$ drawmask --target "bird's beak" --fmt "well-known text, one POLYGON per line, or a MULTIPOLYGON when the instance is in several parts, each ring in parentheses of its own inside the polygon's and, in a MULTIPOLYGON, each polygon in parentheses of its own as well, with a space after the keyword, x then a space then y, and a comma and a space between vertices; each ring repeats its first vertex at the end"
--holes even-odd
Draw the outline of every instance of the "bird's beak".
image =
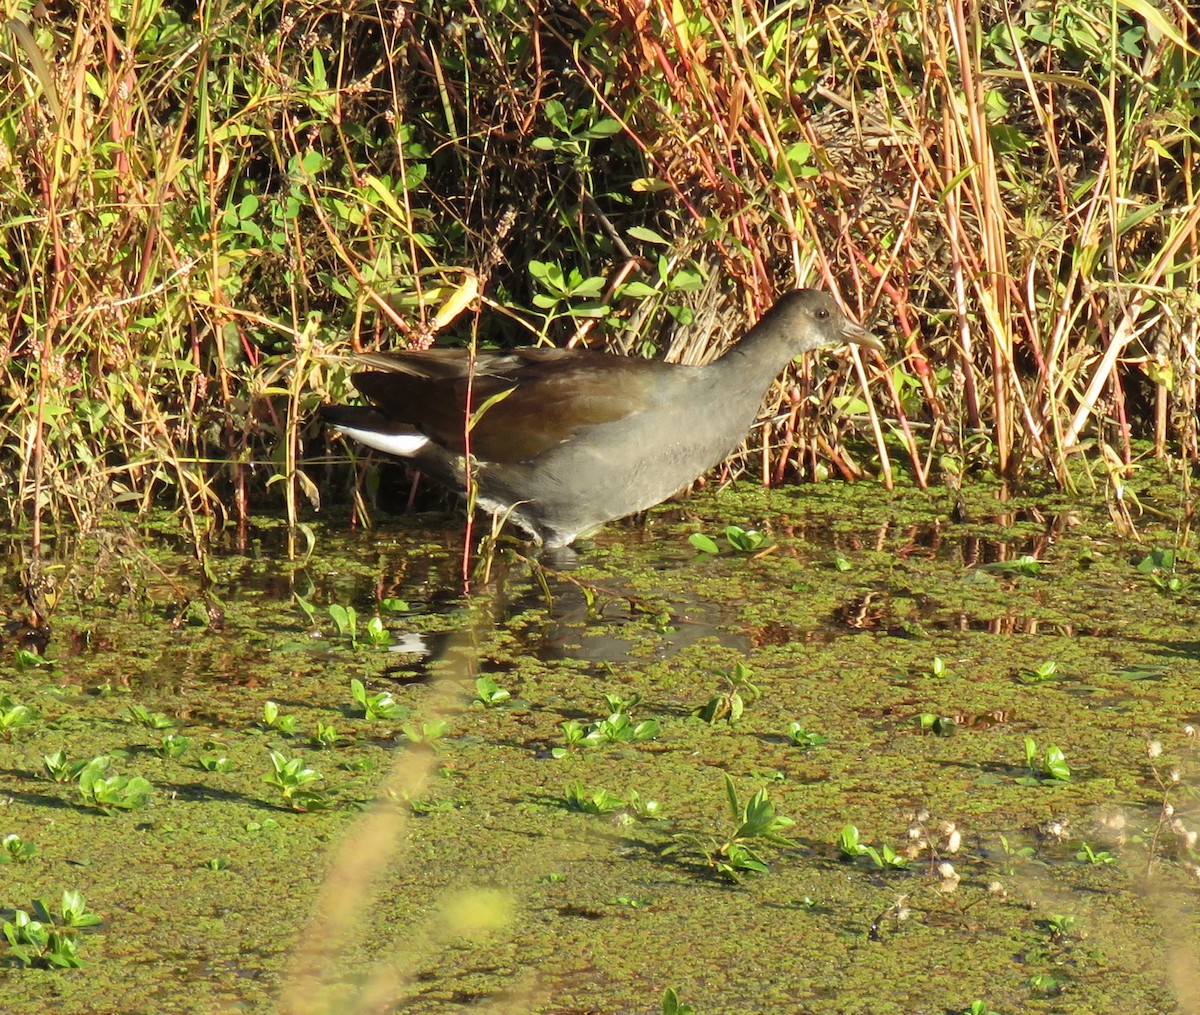
POLYGON ((843 326, 841 337, 845 342, 869 348, 881 353, 885 351, 885 347, 879 338, 866 329, 848 319, 843 326))

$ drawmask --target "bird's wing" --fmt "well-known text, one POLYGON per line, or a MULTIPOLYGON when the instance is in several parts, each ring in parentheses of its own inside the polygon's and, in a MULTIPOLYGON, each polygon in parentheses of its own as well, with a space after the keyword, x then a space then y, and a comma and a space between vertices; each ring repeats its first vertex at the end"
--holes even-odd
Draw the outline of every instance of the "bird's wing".
MULTIPOLYGON (((473 411, 493 397, 498 399, 481 412, 470 434, 471 452, 481 460, 507 464, 525 461, 567 440, 584 427, 612 422, 640 412, 652 403, 658 370, 681 368, 583 350, 534 349, 487 355, 477 360, 477 370, 468 385, 464 356, 432 356, 440 350, 388 357, 390 369, 355 373, 354 385, 387 417, 410 424, 447 449, 459 455, 465 450, 468 387, 473 411)), ((374 367, 378 362, 373 356, 366 362, 374 367)))

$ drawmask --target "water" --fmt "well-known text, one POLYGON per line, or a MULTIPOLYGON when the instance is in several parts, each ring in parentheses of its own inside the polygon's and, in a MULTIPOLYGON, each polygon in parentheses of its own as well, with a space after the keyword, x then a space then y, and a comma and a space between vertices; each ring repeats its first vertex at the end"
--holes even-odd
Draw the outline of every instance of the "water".
MULTIPOLYGON (((1146 524, 1137 542, 1114 539, 1102 506, 972 495, 966 523, 953 522, 947 497, 822 488, 703 497, 653 515, 649 528, 611 525, 572 559, 497 558, 490 580, 463 594, 459 534, 421 519, 362 535, 325 523, 310 559, 289 562, 278 525, 256 528, 245 552, 221 548, 206 590, 181 543, 113 529, 100 541, 61 539, 45 565, 56 590, 45 666, 19 665, 9 643, 0 690, 38 715, 0 740, 7 805, 0 830, 37 846, 33 857, 4 867, 6 915, 77 888, 104 923, 80 933, 83 970, 51 973, 6 969, 5 998, 16 1011, 290 1011, 655 1011, 666 986, 699 1011, 958 1012, 980 998, 994 1011, 1184 1012, 1198 934, 1191 841, 1197 684, 1193 555, 1181 553, 1173 576, 1138 568, 1152 548, 1174 545, 1171 526, 1146 524), (73 761, 109 755, 112 773, 150 780, 150 805, 108 815, 86 804, 77 784, 48 779, 42 757, 62 748, 73 761), (657 736, 568 749, 563 723, 598 729, 609 714, 604 692, 634 702, 630 722, 657 721, 657 736), (742 806, 764 789, 786 842, 736 836, 725 776, 742 806), (320 774, 289 796, 267 781, 272 754, 320 774), (721 537, 725 523, 769 531, 769 553, 735 554, 721 537), (741 699, 741 719, 709 725, 692 714, 721 696, 741 699), (511 695, 491 708, 474 701, 480 676, 511 695), (701 530, 724 547, 716 557, 695 552, 686 537, 701 530), (851 860, 838 845, 848 824, 870 850, 851 860), (356 611, 356 634, 336 629, 329 606, 356 611), (369 720, 350 688, 355 679, 384 714, 369 720), (806 750, 788 735, 792 722, 824 742, 806 750), (759 874, 732 861, 746 847, 768 868, 759 874), (174 971, 134 995, 147 967, 174 971), (378 612, 387 635, 372 644, 366 622, 378 612), (595 812, 573 810, 567 801, 575 784, 595 812), (163 748, 167 733, 189 739, 178 757, 163 748), (1059 754, 1070 779, 1048 773, 1059 754)), ((10 624, 22 630, 19 545, 2 564, 10 624)))

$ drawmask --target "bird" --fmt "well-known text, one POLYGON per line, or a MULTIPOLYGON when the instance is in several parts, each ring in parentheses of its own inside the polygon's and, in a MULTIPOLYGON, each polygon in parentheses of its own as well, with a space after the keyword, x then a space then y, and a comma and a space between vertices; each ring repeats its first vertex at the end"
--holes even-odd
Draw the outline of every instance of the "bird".
POLYGON ((679 492, 724 459, 739 445, 754 422, 769 386, 793 358, 825 346, 849 343, 883 352, 879 338, 844 315, 828 292, 798 288, 784 294, 736 344, 709 365, 686 366, 583 349, 526 348, 509 351, 478 351, 473 362, 464 349, 436 349, 358 354, 352 382, 368 406, 326 405, 319 410, 325 423, 344 436, 404 461, 459 494, 467 491, 467 451, 477 507, 499 514, 549 550, 563 548, 612 521, 651 508, 679 492))

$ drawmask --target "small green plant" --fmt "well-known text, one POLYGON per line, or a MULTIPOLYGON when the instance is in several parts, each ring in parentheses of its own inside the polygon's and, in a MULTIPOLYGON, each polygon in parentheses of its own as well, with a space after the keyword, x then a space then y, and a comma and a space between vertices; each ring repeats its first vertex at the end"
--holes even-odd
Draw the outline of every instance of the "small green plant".
POLYGON ((659 801, 651 799, 643 800, 637 790, 630 790, 628 796, 628 806, 633 815, 640 820, 658 820, 662 815, 662 806, 659 801))
POLYGON ((271 700, 264 702, 262 726, 268 729, 274 729, 286 736, 291 736, 295 734, 298 728, 298 718, 294 715, 282 715, 279 704, 271 700))
POLYGON ((853 823, 847 823, 841 831, 838 842, 839 851, 844 858, 854 860, 865 855, 881 870, 898 870, 908 867, 908 860, 894 851, 889 845, 885 844, 877 848, 862 842, 858 828, 853 823))
POLYGON ((1035 848, 1029 845, 1018 847, 1011 843, 1005 835, 999 835, 1001 848, 1010 863, 1001 869, 1005 875, 1012 875, 1015 871, 1015 865, 1012 861, 1029 861, 1037 854, 1035 848))
POLYGON ((102 919, 87 911, 84 896, 79 891, 65 890, 62 894, 59 920, 54 919, 45 900, 35 899, 32 903, 32 913, 19 909, 14 911, 13 919, 3 923, 3 933, 9 944, 10 954, 21 966, 52 969, 80 967, 78 930, 99 924, 102 919))
MULTIPOLYGON (((560 153, 582 171, 590 169, 589 142, 610 137, 621 132, 622 126, 619 121, 608 118, 598 118, 598 111, 593 107, 582 107, 568 111, 558 99, 548 99, 543 106, 543 112, 547 120, 561 136, 547 135, 534 138, 531 143, 534 148, 542 151, 560 153)), ((546 310, 547 306, 544 300, 540 302, 535 298, 534 304, 546 310)), ((601 285, 594 295, 599 295, 604 290, 601 285)), ((536 277, 540 277, 539 273, 531 271, 536 277)))
POLYGON ((759 689, 750 679, 752 672, 744 663, 738 662, 731 673, 724 677, 726 687, 706 703, 693 710, 693 714, 711 725, 725 720, 733 726, 742 716, 747 700, 756 700, 760 695, 759 689))
POLYGON ((327 748, 336 745, 340 737, 333 725, 318 720, 315 734, 311 738, 311 743, 315 746, 321 748, 327 748))
POLYGON ((974 1000, 967 1008, 962 1010, 961 1015, 1000 1015, 1000 1013, 992 1010, 988 1004, 982 1000, 974 1000))
POLYGON ((564 790, 564 803, 568 810, 600 816, 623 808, 626 802, 602 788, 592 791, 585 788, 581 782, 577 781, 564 790))
POLYGON ((734 832, 726 838, 703 837, 688 833, 674 836, 675 844, 662 851, 666 856, 685 846, 697 847, 704 853, 707 863, 720 876, 737 884, 745 874, 759 874, 767 872, 769 868, 758 850, 760 842, 793 848, 797 845, 781 833, 793 824, 795 820, 777 813, 765 787, 759 789, 743 805, 731 776, 725 774, 726 798, 730 817, 735 824, 734 832))
POLYGON ((552 748, 551 756, 559 760, 568 754, 570 749, 578 747, 587 747, 596 746, 602 743, 602 738, 589 727, 576 720, 568 720, 560 724, 568 747, 560 747, 552 748))
POLYGON ((29 706, 18 703, 6 695, 0 695, 0 736, 9 741, 15 731, 33 722, 36 718, 37 714, 35 710, 29 706))
POLYGON ((212 756, 199 759, 197 763, 203 770, 214 773, 220 773, 225 774, 233 771, 235 766, 230 758, 223 756, 212 756))
MULTIPOLYGON (((577 268, 571 268, 566 274, 558 263, 531 260, 528 265, 530 274, 546 292, 534 294, 533 302, 538 308, 549 311, 548 317, 559 316, 557 309, 560 303, 567 303, 566 315, 576 317, 601 317, 607 315, 608 309, 600 299, 608 282, 601 276, 584 277, 577 268)), ((533 139, 534 148, 558 144, 573 145, 573 141, 560 142, 547 136, 533 139)))
POLYGON ((1052 997, 1060 994, 1065 981, 1050 974, 1037 974, 1029 978, 1028 985, 1035 994, 1041 997, 1052 997))
POLYGON ((1024 684, 1038 684, 1061 678, 1057 664, 1054 660, 1047 660, 1032 668, 1022 668, 1018 670, 1018 679, 1024 684))
POLYGON ((438 813, 454 811, 460 806, 459 802, 453 799, 425 798, 411 798, 408 803, 413 814, 423 816, 438 813))
POLYGON ((500 687, 495 681, 488 677, 482 676, 475 680, 476 696, 474 700, 486 707, 492 707, 507 701, 511 698, 511 693, 507 690, 500 687))
POLYGON ((1117 857, 1110 852, 1101 850, 1095 852, 1087 841, 1080 841, 1078 850, 1075 855, 1077 860, 1090 864, 1097 865, 1111 864, 1117 862, 1117 857))
POLYGON ((226 858, 210 858, 204 861, 201 865, 204 869, 215 871, 219 871, 228 869, 230 865, 230 861, 226 858))
POLYGON ((101 922, 101 918, 91 913, 87 910, 84 896, 81 892, 73 890, 64 890, 61 899, 61 915, 63 924, 68 927, 77 929, 97 925, 101 922))
POLYGON ((173 759, 181 757, 186 753, 190 746, 190 739, 185 735, 174 733, 169 733, 162 738, 158 751, 161 757, 168 759, 173 759))
MULTIPOLYGON (((746 553, 754 552, 766 545, 766 538, 761 532, 752 529, 748 530, 735 525, 726 526, 724 535, 731 548, 737 552, 746 553)), ((720 552, 717 542, 711 537, 702 533, 694 533, 689 536, 688 542, 700 552, 714 555, 720 552)))
POLYGON ((1036 785, 1047 782, 1065 782, 1071 780, 1071 773, 1062 750, 1054 745, 1049 745, 1046 749, 1044 756, 1039 756, 1038 746, 1032 737, 1024 737, 1024 743, 1027 768, 1031 774, 1017 779, 1020 785, 1036 785))
POLYGON ((89 763, 87 759, 74 762, 70 762, 65 752, 60 749, 52 754, 43 756, 44 768, 51 780, 57 783, 75 782, 82 771, 89 763))
POLYGON ((935 713, 921 713, 914 718, 921 733, 931 733, 936 736, 945 737, 953 735, 957 728, 955 721, 950 717, 940 716, 935 713))
POLYGON ((606 718, 587 724, 574 720, 567 720, 561 724, 567 748, 552 748, 551 757, 562 759, 573 747, 596 747, 604 744, 640 742, 658 737, 662 729, 657 720, 644 720, 635 724, 627 713, 615 712, 606 718))
POLYGON ((105 755, 90 759, 81 769, 78 779, 79 789, 85 805, 99 810, 110 817, 119 810, 133 810, 142 808, 148 804, 153 787, 146 779, 138 776, 129 777, 125 776, 107 775, 112 759, 105 755))
POLYGON ((393 639, 383 622, 381 617, 375 615, 368 620, 365 633, 367 641, 371 644, 377 646, 387 646, 391 644, 393 639))
POLYGON ((11 833, 0 840, 0 864, 17 863, 22 863, 32 858, 37 852, 36 846, 32 843, 25 842, 19 834, 11 833))
POLYGON ((626 697, 618 694, 605 692, 602 696, 610 716, 618 714, 631 714, 641 701, 641 695, 635 692, 626 697))
POLYGON ((1176 552, 1169 548, 1158 548, 1150 551, 1136 566, 1139 572, 1149 578, 1152 585, 1159 591, 1169 595, 1176 595, 1187 591, 1188 583, 1176 573, 1176 552))
POLYGON ((1074 931, 1077 923, 1077 916, 1056 914, 1040 922, 1040 926, 1044 927, 1050 934, 1051 938, 1056 942, 1060 942, 1071 935, 1074 931))
POLYGON ((659 721, 651 719, 635 723, 627 713, 615 713, 596 723, 593 730, 605 743, 626 743, 646 741, 657 737, 661 731, 659 721))
POLYGON ((794 721, 788 726, 787 734, 789 741, 792 745, 805 750, 817 749, 825 746, 828 742, 828 737, 822 734, 807 731, 800 721, 794 721))
POLYGON ((740 882, 742 875, 767 873, 769 868, 759 855, 747 843, 734 840, 730 840, 723 845, 710 851, 708 855, 709 862, 718 874, 735 883, 740 882))
POLYGON ((324 794, 311 785, 324 777, 319 772, 307 766, 301 757, 288 758, 280 752, 270 751, 271 770, 263 776, 263 782, 277 789, 285 802, 297 810, 312 810, 324 803, 324 794))
POLYGON ((363 708, 366 719, 371 720, 385 719, 389 720, 399 718, 403 710, 390 693, 385 691, 369 696, 362 681, 354 677, 351 681, 351 689, 354 700, 363 708))
POLYGON ((726 538, 732 548, 736 551, 745 553, 754 552, 762 548, 766 542, 766 538, 761 532, 752 529, 747 530, 735 525, 728 525, 725 531, 726 538))
POLYGON ((153 712, 138 704, 131 704, 127 709, 129 721, 150 730, 157 731, 171 729, 176 725, 176 721, 161 713, 153 712))
POLYGON ((401 729, 409 742, 415 744, 426 744, 436 747, 450 729, 450 721, 443 719, 438 719, 422 723, 419 727, 414 724, 404 724, 401 729))
POLYGON ((664 992, 662 1003, 662 1015, 695 1015, 695 1008, 689 1004, 683 1003, 678 1000, 677 994, 674 988, 667 988, 664 992))
POLYGON ((833 564, 834 569, 843 573, 851 570, 853 565, 850 559, 840 552, 836 552, 834 557, 833 564))
POLYGON ((313 604, 309 598, 297 592, 293 592, 293 601, 304 615, 306 620, 310 627, 314 636, 320 636, 320 631, 319 624, 317 620, 317 607, 313 604))
MULTIPOLYGON (((36 919, 24 910, 16 909, 12 922, 4 921, 3 932, 9 944, 10 954, 21 966, 40 968, 79 968, 83 962, 78 956, 78 945, 74 935, 54 926, 47 911, 45 920, 36 919)), ((39 915, 36 900, 34 914, 39 915)))
MULTIPOLYGON (((656 268, 657 277, 652 285, 638 279, 620 285, 616 290, 618 297, 645 300, 658 296, 663 290, 670 294, 696 291, 703 288, 705 275, 693 261, 681 263, 665 254, 660 254, 657 259, 656 268)), ((670 246, 672 242, 653 230, 643 226, 631 226, 627 232, 630 237, 646 243, 670 246)), ((663 309, 682 325, 690 325, 694 320, 694 313, 689 306, 672 302, 664 305, 663 309)))
POLYGON ((1014 574, 1024 576, 1036 576, 1041 570, 1042 562, 1029 554, 1011 560, 994 562, 983 565, 982 570, 993 573, 1008 574, 1014 574))
POLYGON ((25 648, 17 647, 14 653, 14 659, 18 669, 23 672, 39 668, 52 666, 51 662, 35 652, 25 648))
MULTIPOLYGON (((352 648, 357 649, 359 641, 359 628, 357 611, 352 607, 333 604, 326 609, 334 624, 339 635, 349 640, 352 648)), ((368 643, 379 646, 389 645, 392 640, 390 633, 384 626, 381 618, 373 615, 367 622, 363 635, 368 643)))
POLYGON ((348 607, 337 604, 332 604, 326 609, 339 635, 349 639, 353 648, 357 646, 357 612, 354 607, 348 607))
POLYGON ((748 844, 759 840, 779 846, 794 848, 796 844, 781 833, 794 824, 794 819, 777 813, 765 787, 758 789, 743 806, 732 779, 726 774, 725 781, 730 818, 739 823, 732 836, 709 857, 719 873, 736 882, 740 871, 763 873, 767 868, 758 854, 748 844))
POLYGON ((947 668, 944 660, 939 656, 935 656, 930 665, 928 676, 937 679, 945 677, 947 672, 947 668))

